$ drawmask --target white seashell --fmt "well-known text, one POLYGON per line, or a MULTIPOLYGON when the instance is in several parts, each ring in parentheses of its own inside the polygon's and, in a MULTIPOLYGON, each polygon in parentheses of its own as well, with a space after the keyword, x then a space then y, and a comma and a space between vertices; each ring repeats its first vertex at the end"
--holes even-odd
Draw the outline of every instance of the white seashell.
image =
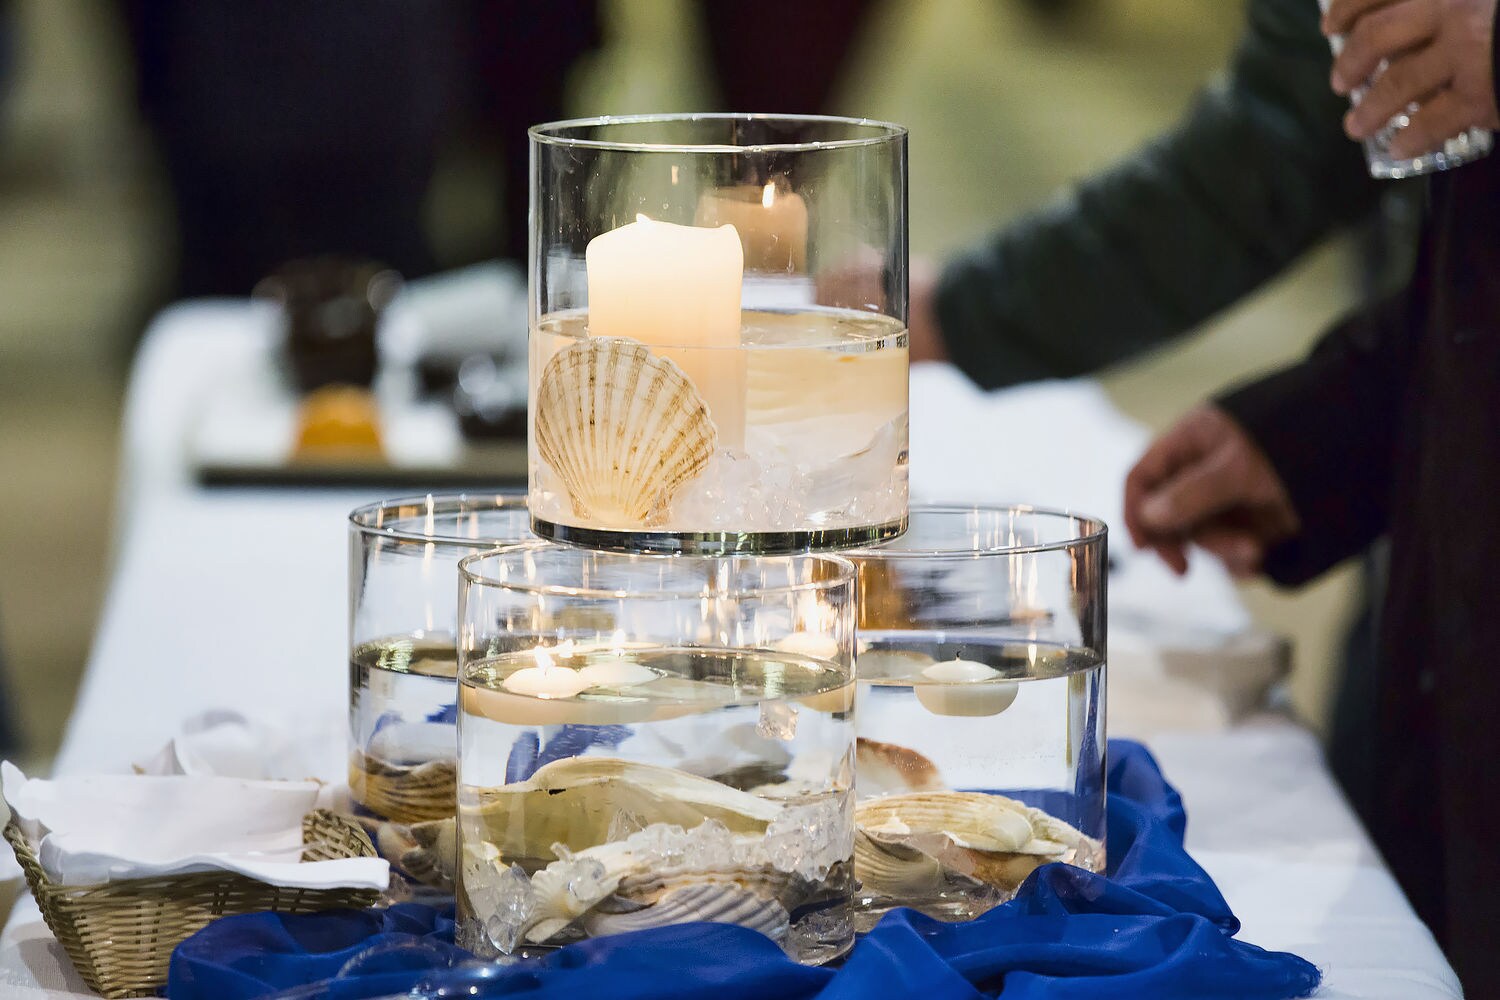
POLYGON ((609 841, 611 823, 619 816, 633 817, 642 825, 657 823, 693 828, 709 818, 720 821, 733 834, 762 834, 768 823, 780 813, 782 805, 703 777, 671 768, 604 756, 579 756, 558 760, 537 770, 530 779, 488 791, 477 811, 485 826, 485 838, 497 844, 508 859, 543 859, 553 857, 553 844, 580 852, 609 841))
POLYGON ((678 490, 705 468, 714 452, 718 435, 702 395, 678 365, 636 342, 622 339, 589 337, 569 345, 548 360, 538 384, 534 424, 537 451, 564 485, 576 516, 610 526, 631 527, 661 522, 678 490))
POLYGON ((1060 861, 1099 871, 1103 861, 1103 845, 1045 812, 996 794, 957 792, 921 792, 864 801, 856 804, 856 876, 877 890, 895 895, 932 889, 931 872, 912 852, 926 855, 948 873, 966 876, 1012 893, 1032 870, 1044 864, 1060 861))
POLYGON ((787 909, 774 899, 769 899, 739 885, 722 883, 701 883, 677 888, 665 894, 653 905, 623 913, 590 912, 582 921, 584 929, 593 937, 680 923, 698 921, 735 924, 757 931, 774 940, 782 939, 789 930, 789 915, 787 909))
POLYGON ((944 866, 935 858, 915 848, 878 841, 863 830, 857 830, 854 842, 854 861, 856 876, 867 890, 890 896, 921 896, 938 890, 944 882, 944 866))
POLYGON ((531 876, 530 886, 535 898, 535 905, 530 919, 523 928, 525 939, 537 944, 547 941, 615 892, 623 875, 640 865, 636 855, 622 843, 606 843, 553 862, 531 876))
POLYGON ((678 866, 670 868, 633 872, 622 878, 617 891, 622 898, 638 903, 653 904, 672 893, 688 887, 707 884, 733 886, 766 899, 780 898, 792 882, 793 876, 769 866, 726 868, 707 868, 687 866, 678 866))

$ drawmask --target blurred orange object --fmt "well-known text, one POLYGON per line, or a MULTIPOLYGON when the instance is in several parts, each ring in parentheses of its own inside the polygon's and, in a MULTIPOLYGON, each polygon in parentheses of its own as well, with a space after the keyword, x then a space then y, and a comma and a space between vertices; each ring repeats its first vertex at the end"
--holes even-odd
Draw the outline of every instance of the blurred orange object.
POLYGON ((293 455, 294 460, 329 461, 359 461, 378 460, 383 457, 378 409, 372 394, 368 390, 348 385, 329 385, 303 396, 298 413, 298 433, 293 455))

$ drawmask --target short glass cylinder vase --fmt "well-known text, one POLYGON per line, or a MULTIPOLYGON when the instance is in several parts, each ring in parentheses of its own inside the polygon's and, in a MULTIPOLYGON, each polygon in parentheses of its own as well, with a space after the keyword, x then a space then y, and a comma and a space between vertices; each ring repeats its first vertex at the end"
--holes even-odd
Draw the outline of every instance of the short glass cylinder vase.
POLYGON ((457 766, 457 700, 458 562, 463 556, 531 537, 525 498, 522 494, 452 494, 390 500, 356 508, 349 517, 349 785, 354 812, 394 871, 393 897, 451 898, 454 885, 454 825, 457 766))
POLYGON ((1021 881, 1041 864, 1060 861, 1098 872, 1105 862, 1106 527, 1092 518, 1020 507, 913 506, 908 533, 894 541, 847 554, 857 565, 860 586, 858 675, 859 683, 856 828, 857 926, 863 932, 891 907, 910 906, 939 919, 969 919, 1012 897, 1021 881))
POLYGON ((532 542, 464 559, 460 689, 458 941, 479 956, 513 955, 626 931, 691 921, 735 923, 764 933, 800 963, 819 963, 840 955, 852 945, 854 569, 844 558, 820 555, 719 558, 622 554, 532 542))
POLYGON ((529 479, 533 528, 541 537, 599 548, 708 554, 778 553, 864 544, 898 535, 906 522, 908 414, 906 132, 895 125, 851 119, 720 114, 589 119, 532 128, 529 479))

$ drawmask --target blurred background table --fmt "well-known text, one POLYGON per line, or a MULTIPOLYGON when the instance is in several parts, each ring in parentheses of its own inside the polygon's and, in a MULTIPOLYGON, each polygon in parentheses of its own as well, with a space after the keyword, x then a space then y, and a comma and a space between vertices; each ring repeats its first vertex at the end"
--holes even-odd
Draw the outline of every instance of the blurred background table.
MULTIPOLYGON (((186 715, 222 705, 294 728, 324 747, 322 777, 341 780, 346 681, 346 514, 356 504, 391 494, 377 486, 287 489, 200 485, 190 442, 208 397, 264 376, 274 348, 272 316, 247 304, 224 302, 174 306, 152 325, 134 370, 127 399, 119 543, 101 625, 56 766, 57 773, 122 770, 158 750, 186 715)), ((1254 630, 1234 588, 1215 563, 1202 559, 1179 581, 1116 534, 1111 582, 1110 733, 1145 739, 1185 798, 1190 816, 1188 847, 1215 878, 1244 924, 1244 939, 1269 948, 1293 950, 1326 970, 1324 997, 1458 997, 1458 984, 1427 931, 1415 917, 1331 781, 1313 736, 1276 708, 1276 692, 1288 658, 1282 641, 1254 630)), ((919 366, 912 374, 912 486, 918 500, 1017 500, 1088 511, 1119 526, 1119 483, 1146 436, 1091 382, 1044 383, 996 394, 981 393, 947 366, 919 366)), ((11 997, 53 997, 81 988, 28 898, 19 903, 0 941, 0 984, 11 997)))

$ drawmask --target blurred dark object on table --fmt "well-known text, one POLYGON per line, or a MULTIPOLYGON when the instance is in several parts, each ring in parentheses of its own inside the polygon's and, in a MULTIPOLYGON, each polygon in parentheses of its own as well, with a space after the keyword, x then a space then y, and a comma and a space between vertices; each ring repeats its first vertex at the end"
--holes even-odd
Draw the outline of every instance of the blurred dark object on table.
POLYGON ((485 355, 475 355, 465 360, 459 368, 456 385, 453 391, 453 408, 458 417, 460 429, 465 438, 473 441, 502 440, 525 440, 527 428, 527 370, 524 358, 517 362, 485 355))
POLYGON ((343 384, 364 387, 372 385, 377 367, 376 333, 381 314, 402 285, 399 274, 373 261, 325 256, 286 263, 256 285, 255 296, 275 301, 281 308, 284 325, 283 354, 285 370, 297 391, 303 395, 326 385, 343 384))
POLYGON ((462 24, 469 7, 458 0, 427 0, 421 3, 360 3, 326 0, 121 0, 137 60, 140 105, 157 137, 176 204, 179 247, 178 297, 247 294, 260 277, 290 258, 332 253, 381 259, 408 276, 426 273, 435 266, 423 226, 422 206, 467 68, 462 24))

